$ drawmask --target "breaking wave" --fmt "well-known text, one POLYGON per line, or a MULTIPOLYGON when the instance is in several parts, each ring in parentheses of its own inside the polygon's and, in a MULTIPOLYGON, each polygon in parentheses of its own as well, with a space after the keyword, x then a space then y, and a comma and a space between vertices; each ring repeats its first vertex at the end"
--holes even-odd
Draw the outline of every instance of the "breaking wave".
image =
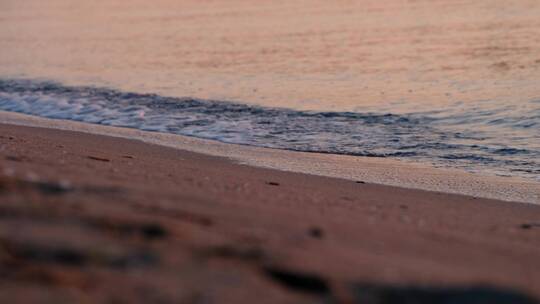
POLYGON ((231 143, 301 151, 375 157, 391 157, 431 163, 436 166, 462 168, 469 171, 511 176, 519 176, 540 180, 540 102, 535 100, 521 108, 513 106, 492 109, 484 107, 444 109, 437 111, 400 114, 343 112, 316 112, 277 108, 270 108, 222 101, 187 98, 167 97, 154 94, 129 93, 107 88, 66 86, 52 82, 7 79, 0 81, 0 109, 56 119, 66 119, 90 123, 185 135, 231 143))

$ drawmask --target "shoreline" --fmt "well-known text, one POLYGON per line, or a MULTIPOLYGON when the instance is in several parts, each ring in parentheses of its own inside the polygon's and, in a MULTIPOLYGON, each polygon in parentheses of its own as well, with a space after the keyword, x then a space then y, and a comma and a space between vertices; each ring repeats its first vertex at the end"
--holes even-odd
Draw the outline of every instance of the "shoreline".
POLYGON ((1 159, 0 192, 0 261, 3 274, 0 295, 21 302, 45 297, 54 302, 91 300, 100 302, 116 298, 126 302, 183 301, 290 303, 362 303, 359 293, 380 297, 396 293, 407 297, 407 292, 436 295, 441 289, 468 299, 479 294, 497 299, 505 295, 514 303, 537 303, 529 296, 540 297, 539 206, 380 185, 255 167, 236 163, 226 158, 211 156, 120 138, 71 131, 0 124, 1 159))
POLYGON ((328 154, 300 152, 232 144, 186 136, 133 129, 84 123, 75 121, 51 119, 11 112, 0 111, 0 123, 68 130, 137 140, 148 143, 209 155, 228 158, 238 163, 265 168, 352 180, 361 180, 366 182, 399 187, 465 195, 509 201, 540 204, 540 183, 516 177, 503 177, 475 174, 456 169, 435 168, 430 165, 403 161, 399 160, 328 154))

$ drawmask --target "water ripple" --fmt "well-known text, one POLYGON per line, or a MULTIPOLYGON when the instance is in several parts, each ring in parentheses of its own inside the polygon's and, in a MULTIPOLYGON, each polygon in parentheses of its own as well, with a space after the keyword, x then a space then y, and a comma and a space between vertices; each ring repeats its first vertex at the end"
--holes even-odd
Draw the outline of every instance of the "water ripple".
POLYGON ((88 87, 71 87, 52 82, 0 79, 0 109, 57 119, 67 119, 91 123, 186 135, 232 143, 301 151, 375 157, 392 157, 432 163, 438 166, 461 168, 465 170, 510 176, 519 176, 540 180, 540 106, 536 99, 524 108, 513 106, 500 107, 495 109, 479 106, 466 109, 462 106, 438 111, 402 114, 342 112, 312 112, 278 108, 269 108, 229 102, 191 98, 166 97, 153 94, 138 94, 104 88, 88 87))

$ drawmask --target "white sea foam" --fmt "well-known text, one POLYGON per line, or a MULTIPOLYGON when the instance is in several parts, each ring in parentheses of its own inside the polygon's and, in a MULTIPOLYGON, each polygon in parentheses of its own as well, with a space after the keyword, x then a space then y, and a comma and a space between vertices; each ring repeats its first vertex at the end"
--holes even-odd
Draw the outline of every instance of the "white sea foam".
POLYGON ((63 120, 55 120, 9 112, 0 112, 0 123, 5 123, 77 131, 110 136, 140 140, 144 142, 210 155, 227 157, 239 163, 288 171, 341 178, 402 187, 467 195, 518 202, 540 204, 540 183, 519 178, 488 176, 467 173, 459 170, 433 168, 425 165, 408 163, 397 160, 299 152, 237 145, 171 134, 142 131, 134 129, 114 127, 63 120))
POLYGON ((66 119, 104 125, 135 128, 140 130, 161 132, 217 140, 222 142, 298 151, 360 156, 400 158, 438 166, 494 175, 525 177, 534 180, 540 180, 540 112, 540 104, 530 101, 530 107, 522 109, 511 107, 496 110, 481 106, 477 109, 452 109, 426 113, 421 112, 404 114, 345 112, 314 112, 277 108, 267 108, 236 103, 190 98, 166 97, 154 94, 140 94, 95 87, 69 87, 57 83, 22 80, 0 80, 0 109, 58 119, 66 119))

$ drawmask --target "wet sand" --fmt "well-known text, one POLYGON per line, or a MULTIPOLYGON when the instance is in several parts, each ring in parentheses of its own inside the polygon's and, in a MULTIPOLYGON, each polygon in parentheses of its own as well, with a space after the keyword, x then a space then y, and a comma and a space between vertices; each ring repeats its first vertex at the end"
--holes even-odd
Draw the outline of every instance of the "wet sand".
POLYGON ((503 177, 469 173, 459 170, 444 168, 434 168, 428 164, 412 163, 388 158, 366 157, 290 151, 224 143, 216 141, 180 135, 145 131, 127 128, 98 125, 60 119, 51 119, 12 112, 0 111, 0 123, 45 128, 49 128, 131 139, 201 154, 228 158, 233 162, 271 169, 352 180, 361 180, 371 183, 407 188, 458 194, 515 202, 540 204, 540 183, 515 177, 503 177))
POLYGON ((0 299, 9 299, 11 303, 112 303, 179 303, 394 303, 399 299, 414 299, 421 303, 432 303, 441 296, 453 295, 462 302, 479 296, 491 303, 535 303, 531 297, 540 297, 540 206, 385 186, 368 183, 279 171, 237 164, 225 159, 124 139, 75 132, 0 124, 0 299))

